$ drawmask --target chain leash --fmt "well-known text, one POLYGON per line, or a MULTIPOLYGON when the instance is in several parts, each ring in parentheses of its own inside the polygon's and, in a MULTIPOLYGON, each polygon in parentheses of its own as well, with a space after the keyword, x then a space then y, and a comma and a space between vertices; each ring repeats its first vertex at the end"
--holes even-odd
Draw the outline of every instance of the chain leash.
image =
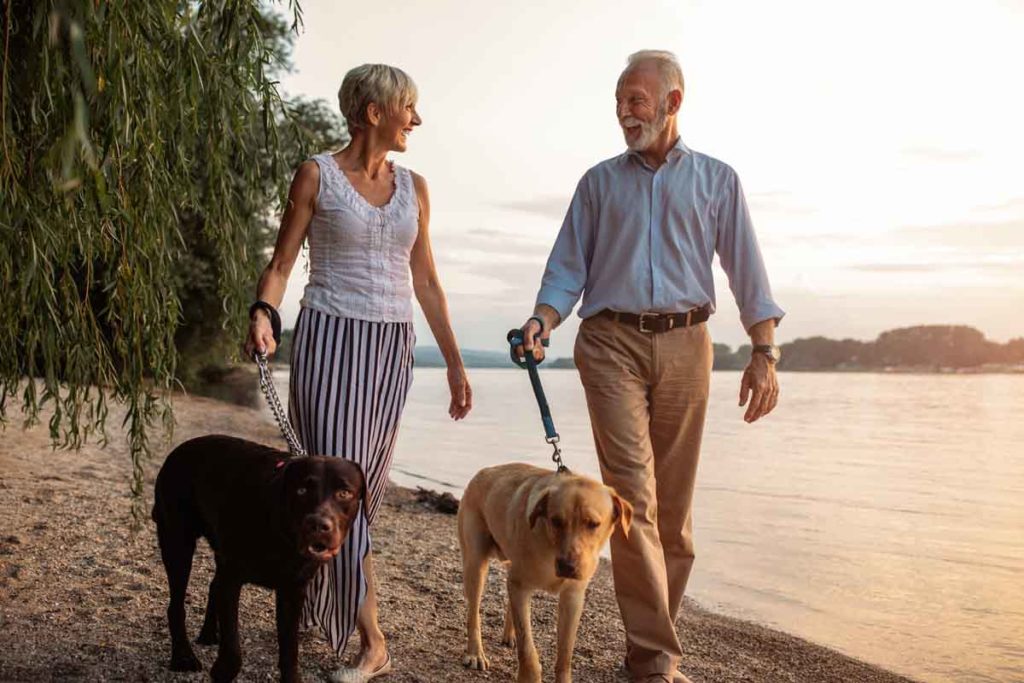
POLYGON ((564 464, 561 457, 561 450, 558 444, 560 438, 556 435, 555 437, 545 439, 545 441, 553 447, 553 453, 551 458, 555 465, 559 474, 564 473, 569 471, 567 467, 564 464))
POLYGON ((253 355, 259 371, 260 388, 278 424, 280 430, 287 443, 291 454, 299 456, 307 456, 306 452, 301 445, 288 419, 274 386, 266 354, 256 351, 253 355))

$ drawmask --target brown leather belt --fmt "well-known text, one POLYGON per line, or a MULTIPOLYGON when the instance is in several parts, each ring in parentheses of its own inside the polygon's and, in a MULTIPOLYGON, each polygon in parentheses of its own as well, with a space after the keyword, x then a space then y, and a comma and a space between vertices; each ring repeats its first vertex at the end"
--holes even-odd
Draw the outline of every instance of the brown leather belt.
POLYGON ((711 314, 709 304, 683 313, 645 313, 637 314, 614 311, 610 309, 604 309, 597 314, 637 328, 642 333, 663 333, 675 328, 690 326, 707 321, 711 314))

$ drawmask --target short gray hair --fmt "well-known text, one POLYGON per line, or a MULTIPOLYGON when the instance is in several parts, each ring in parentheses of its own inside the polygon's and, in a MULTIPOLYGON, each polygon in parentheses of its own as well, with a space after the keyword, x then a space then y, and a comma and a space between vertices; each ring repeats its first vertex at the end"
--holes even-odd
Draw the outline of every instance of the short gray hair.
POLYGON ((370 103, 375 103, 389 113, 393 113, 405 106, 416 101, 418 93, 415 83, 406 73, 399 68, 383 64, 364 64, 347 71, 338 93, 339 107, 350 130, 366 127, 369 123, 367 117, 367 108, 370 103))
POLYGON ((684 91, 684 80, 682 70, 677 58, 674 53, 664 50, 641 50, 630 55, 627 60, 627 65, 620 76, 617 87, 621 87, 624 78, 635 68, 645 63, 653 63, 659 74, 662 86, 662 95, 665 95, 673 89, 677 87, 680 91, 684 91))

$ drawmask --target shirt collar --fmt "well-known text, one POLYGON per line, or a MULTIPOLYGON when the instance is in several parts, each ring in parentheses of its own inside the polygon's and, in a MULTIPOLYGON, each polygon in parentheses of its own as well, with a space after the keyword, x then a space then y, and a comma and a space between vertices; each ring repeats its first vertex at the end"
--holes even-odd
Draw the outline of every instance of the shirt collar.
MULTIPOLYGON (((692 152, 683 142, 681 137, 677 137, 676 141, 666 156, 666 163, 674 161, 692 152)), ((646 167, 647 165, 642 155, 641 152, 627 149, 627 155, 633 157, 646 167)))

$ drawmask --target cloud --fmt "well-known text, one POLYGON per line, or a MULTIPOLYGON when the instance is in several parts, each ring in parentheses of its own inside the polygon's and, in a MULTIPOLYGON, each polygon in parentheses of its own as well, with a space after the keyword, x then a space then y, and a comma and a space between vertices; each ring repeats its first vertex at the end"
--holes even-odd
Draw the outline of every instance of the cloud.
POLYGON ((936 163, 963 163, 981 158, 982 154, 978 150, 941 148, 928 146, 905 147, 901 152, 906 156, 910 157, 917 161, 936 163))
POLYGON ((924 243, 928 246, 966 247, 984 250, 1007 247, 1024 249, 1024 219, 995 222, 962 222, 929 226, 917 226, 901 228, 894 232, 894 237, 920 244, 924 243))
MULTIPOLYGON (((534 239, 530 239, 510 230, 502 230, 486 228, 474 228, 469 230, 431 235, 436 250, 450 251, 454 250, 480 252, 486 254, 499 254, 505 257, 520 257, 545 261, 551 247, 550 243, 542 243, 534 239)), ((466 258, 450 258, 448 262, 468 262, 466 258)))
POLYGON ((892 273, 931 273, 947 271, 960 271, 967 270, 993 272, 1007 272, 1024 274, 1024 259, 995 261, 991 260, 961 261, 940 261, 924 263, 920 262, 888 263, 868 263, 854 264, 847 267, 852 270, 867 272, 892 273))
POLYGON ((792 193, 783 191, 769 191, 767 192, 751 192, 746 195, 750 209, 755 215, 759 213, 781 213, 789 216, 798 215, 805 215, 814 213, 815 209, 797 202, 792 193))
POLYGON ((572 197, 561 195, 550 195, 531 199, 507 201, 494 203, 496 207, 531 213, 556 220, 560 223, 564 218, 572 197))

